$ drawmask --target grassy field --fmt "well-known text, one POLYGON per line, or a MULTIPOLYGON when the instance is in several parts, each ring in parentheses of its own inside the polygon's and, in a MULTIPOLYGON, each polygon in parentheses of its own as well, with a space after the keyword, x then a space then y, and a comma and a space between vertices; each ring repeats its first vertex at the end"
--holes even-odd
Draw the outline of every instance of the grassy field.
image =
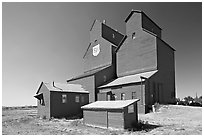
POLYGON ((104 135, 123 135, 121 134, 130 135, 202 135, 202 107, 196 107, 173 105, 164 105, 155 113, 151 113, 139 115, 139 121, 138 128, 130 131, 126 130, 118 130, 104 129, 83 125, 83 119, 53 119, 49 120, 41 119, 37 117, 37 109, 34 107, 24 107, 8 108, 2 107, 2 134, 5 135, 70 135, 83 134, 87 135, 90 134, 95 135, 93 134, 104 135))

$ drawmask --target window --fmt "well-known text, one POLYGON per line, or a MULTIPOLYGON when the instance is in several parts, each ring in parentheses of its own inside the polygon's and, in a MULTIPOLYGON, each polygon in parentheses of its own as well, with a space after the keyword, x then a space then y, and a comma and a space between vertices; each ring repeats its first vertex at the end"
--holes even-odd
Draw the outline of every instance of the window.
POLYGON ((125 100, 125 93, 121 93, 121 100, 125 100))
POLYGON ((112 37, 115 38, 115 36, 116 35, 112 34, 112 37))
POLYGON ((133 104, 129 106, 128 107, 128 113, 134 113, 134 105, 133 104))
POLYGON ((103 79, 104 77, 104 82, 106 82, 106 76, 104 74, 103 79))
POLYGON ((79 100, 79 96, 75 96, 75 102, 77 102, 78 104, 79 100))
POLYGON ((62 94, 62 103, 66 103, 67 101, 67 95, 66 94, 62 94))
POLYGON ((43 107, 45 105, 44 102, 44 100, 42 99, 40 99, 40 103, 43 107))
POLYGON ((132 39, 135 39, 136 38, 135 33, 136 32, 132 33, 132 39))
POLYGON ((81 102, 84 103, 84 96, 81 96, 81 102))
POLYGON ((136 99, 136 92, 132 92, 132 99, 136 99))

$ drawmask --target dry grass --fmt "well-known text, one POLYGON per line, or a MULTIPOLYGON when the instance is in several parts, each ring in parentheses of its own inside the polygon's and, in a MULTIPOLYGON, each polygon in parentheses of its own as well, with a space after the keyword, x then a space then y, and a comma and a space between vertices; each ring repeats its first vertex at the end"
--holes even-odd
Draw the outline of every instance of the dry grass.
POLYGON ((139 115, 139 124, 135 128, 127 130, 118 130, 104 129, 93 127, 83 125, 83 119, 52 119, 50 120, 40 119, 36 117, 37 110, 35 107, 17 108, 13 109, 9 108, 5 109, 6 108, 2 109, 2 134, 5 135, 7 134, 12 135, 45 135, 67 135, 84 134, 112 135, 124 134, 128 135, 132 134, 143 135, 169 135, 167 134, 176 135, 180 134, 184 135, 188 134, 193 135, 202 135, 202 108, 200 107, 179 106, 175 105, 165 105, 160 108, 156 113, 150 113, 143 115, 139 115))

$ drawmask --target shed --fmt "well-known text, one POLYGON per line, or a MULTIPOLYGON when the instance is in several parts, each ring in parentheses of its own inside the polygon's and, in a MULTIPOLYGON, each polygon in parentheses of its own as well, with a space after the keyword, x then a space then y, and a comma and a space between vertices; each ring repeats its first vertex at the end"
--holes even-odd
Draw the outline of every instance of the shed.
POLYGON ((110 101, 97 101, 95 102, 81 107, 83 110, 83 121, 85 125, 89 125, 99 127, 106 128, 110 128, 125 129, 130 128, 134 125, 132 124, 137 124, 138 120, 137 103, 140 100, 138 99, 134 99, 130 100, 126 100, 110 101))
POLYGON ((88 104, 89 100, 89 92, 85 90, 84 89, 80 84, 65 84, 53 82, 49 83, 43 82, 41 82, 36 94, 34 97, 37 98, 37 102, 38 116, 44 118, 48 118, 55 117, 59 118, 60 117, 70 117, 82 114, 81 106, 88 104))

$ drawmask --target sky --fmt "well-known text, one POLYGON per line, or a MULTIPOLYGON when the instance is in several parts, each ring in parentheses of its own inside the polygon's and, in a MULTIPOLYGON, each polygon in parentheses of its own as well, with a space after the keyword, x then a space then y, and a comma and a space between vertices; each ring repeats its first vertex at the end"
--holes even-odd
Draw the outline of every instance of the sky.
POLYGON ((23 3, 13 2, 5 3, 2 4, 2 106, 13 106, 36 105, 36 99, 33 97, 42 81, 49 82, 53 81, 57 82, 66 83, 66 80, 83 73, 83 56, 89 44, 89 31, 94 20, 106 20, 106 24, 125 34, 125 19, 132 9, 144 11, 153 21, 162 28, 162 39, 170 45, 176 50, 175 54, 176 76, 176 97, 182 98, 188 96, 195 97, 196 94, 201 97, 202 93, 202 3, 158 3, 160 2, 151 3, 147 2, 141 3, 136 2, 132 3, 74 3, 67 2, 63 3, 23 3))

